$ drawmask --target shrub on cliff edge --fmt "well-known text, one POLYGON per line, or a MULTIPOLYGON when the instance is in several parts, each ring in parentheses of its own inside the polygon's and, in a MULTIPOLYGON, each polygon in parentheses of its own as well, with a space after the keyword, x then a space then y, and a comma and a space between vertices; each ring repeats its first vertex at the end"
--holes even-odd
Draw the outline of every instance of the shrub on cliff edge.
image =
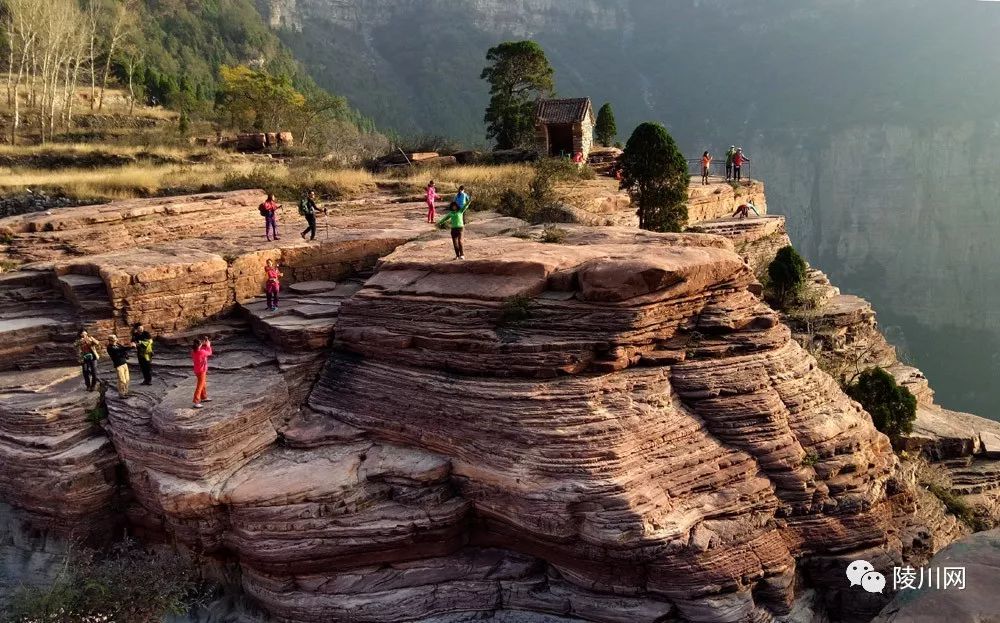
POLYGON ((870 415, 877 429, 895 440, 902 434, 911 432, 916 415, 917 400, 907 388, 898 385, 894 377, 879 366, 863 371, 854 383, 846 387, 846 392, 850 397, 859 402, 870 415))
POLYGON ((148 551, 129 540, 115 546, 108 556, 102 557, 86 549, 71 551, 65 565, 49 587, 23 587, 14 594, 2 620, 20 623, 40 621, 119 621, 131 623, 159 623, 167 614, 184 615, 202 598, 203 590, 195 568, 178 555, 148 551))
POLYGON ((686 204, 690 177, 686 160, 667 130, 659 123, 647 122, 639 125, 629 139, 620 160, 622 176, 621 188, 628 191, 638 208, 639 224, 640 229, 663 232, 680 232, 686 226, 688 217, 686 204))
POLYGON ((769 286, 768 298, 780 308, 785 309, 796 301, 805 282, 807 269, 806 263, 799 253, 791 246, 785 246, 778 251, 774 259, 768 267, 769 286))

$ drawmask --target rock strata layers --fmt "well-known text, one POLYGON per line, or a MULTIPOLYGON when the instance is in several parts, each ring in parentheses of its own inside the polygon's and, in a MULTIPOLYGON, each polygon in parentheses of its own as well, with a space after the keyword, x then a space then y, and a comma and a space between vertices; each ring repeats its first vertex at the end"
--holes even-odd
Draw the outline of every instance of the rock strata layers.
MULTIPOLYGON (((70 215, 39 215, 41 226, 17 226, 13 246, 24 266, 0 279, 0 332, 17 338, 1 347, 22 364, 0 374, 0 497, 54 524, 87 525, 91 513, 110 507, 123 475, 129 489, 128 519, 137 535, 174 541, 238 568, 243 590, 280 621, 563 621, 794 621, 807 606, 850 620, 867 620, 882 604, 848 589, 842 569, 858 557, 885 568, 918 550, 930 554, 960 531, 938 501, 932 523, 913 521, 920 503, 885 438, 824 370, 858 352, 893 369, 932 411, 932 393, 919 372, 898 365, 866 302, 841 295, 814 272, 821 322, 811 334, 762 303, 756 274, 787 240, 780 217, 703 223, 699 234, 667 235, 615 227, 563 225, 559 243, 517 220, 478 213, 466 232, 466 261, 453 260, 447 235, 424 226, 418 205, 382 204, 384 229, 370 231, 369 205, 332 216, 333 231, 316 242, 262 242, 249 194, 226 235, 212 234, 213 199, 164 200, 143 227, 163 237, 94 252, 79 237, 85 231, 134 231, 136 206, 70 215), (131 320, 142 320, 157 333, 154 383, 122 396, 107 388, 107 419, 95 427, 96 395, 83 392, 69 344, 77 327, 123 332, 131 320), (214 340, 206 409, 191 409, 190 341, 201 334, 214 340), (265 259, 278 260, 286 276, 278 310, 268 311, 260 297, 265 259)), ((992 490, 993 429, 950 417, 954 430, 923 442, 924 455, 939 454, 969 495, 992 490)))
MULTIPOLYGON (((606 230, 604 243, 553 246, 500 237, 469 245, 467 262, 440 264, 440 245, 401 249, 381 262, 378 273, 340 310, 335 343, 345 353, 335 355, 309 401, 311 408, 382 441, 449 457, 456 489, 471 502, 475 519, 467 537, 475 544, 509 549, 547 561, 569 584, 600 593, 637 595, 650 604, 670 604, 688 621, 736 621, 787 613, 794 598, 796 559, 819 557, 839 559, 870 548, 895 549, 885 488, 895 464, 887 440, 800 348, 774 313, 748 292, 754 275, 738 256, 711 237, 701 237, 707 247, 683 246, 681 238, 649 234, 641 246, 624 230, 606 230)), ((614 620, 589 612, 587 620, 614 620)))

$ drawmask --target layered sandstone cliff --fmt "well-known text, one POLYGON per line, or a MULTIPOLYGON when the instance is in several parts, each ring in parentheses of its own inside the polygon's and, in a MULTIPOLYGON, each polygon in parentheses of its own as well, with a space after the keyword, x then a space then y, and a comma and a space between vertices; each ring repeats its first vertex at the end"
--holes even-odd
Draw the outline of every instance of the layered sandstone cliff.
MULTIPOLYGON (((0 497, 32 514, 34 526, 88 528, 119 499, 132 500, 125 516, 136 535, 172 541, 238 567, 244 591, 281 621, 432 621, 489 618, 510 621, 769 621, 779 616, 806 621, 809 608, 860 621, 872 617, 882 602, 849 591, 842 568, 857 557, 885 567, 917 552, 933 552, 959 532, 938 507, 934 525, 914 520, 919 502, 887 440, 828 373, 824 358, 880 337, 869 307, 824 306, 836 321, 815 348, 795 325, 762 303, 754 272, 787 240, 780 217, 702 224, 702 233, 666 236, 626 228, 565 225, 561 243, 545 243, 542 228, 479 213, 467 229, 466 261, 452 260, 447 235, 423 226, 419 205, 380 203, 385 230, 369 230, 364 206, 331 219, 334 231, 320 242, 263 243, 254 206, 259 193, 122 204, 4 221, 23 269, 0 281, 0 326, 21 369, 0 374, 0 497), (105 421, 89 415, 98 401, 81 390, 68 343, 77 327, 124 333, 133 319, 157 328, 156 379, 125 398, 108 388, 105 421), (188 343, 204 333, 215 345, 207 409, 191 410, 188 343), (261 263, 280 258, 287 278, 281 310, 269 313, 260 301, 261 263), (228 207, 230 227, 223 234, 211 216, 228 207), (32 311, 43 308, 49 320, 31 323, 32 311)), ((978 446, 931 440, 926 447, 963 448, 992 488, 983 435, 978 446)))

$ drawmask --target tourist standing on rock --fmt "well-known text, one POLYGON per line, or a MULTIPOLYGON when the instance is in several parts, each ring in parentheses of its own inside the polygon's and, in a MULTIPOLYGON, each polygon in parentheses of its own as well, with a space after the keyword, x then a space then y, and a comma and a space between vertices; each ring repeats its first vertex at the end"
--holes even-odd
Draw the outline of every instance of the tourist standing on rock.
POLYGON ((136 348, 138 362, 143 378, 142 385, 152 385, 152 367, 151 362, 153 355, 153 339, 151 334, 145 330, 141 323, 136 323, 133 328, 132 337, 132 341, 136 348))
POLYGON ((100 344, 96 339, 90 336, 86 330, 81 330, 78 335, 78 339, 75 344, 78 354, 78 360, 81 365, 82 369, 83 378, 85 382, 86 391, 93 391, 98 382, 97 367, 97 362, 100 357, 99 352, 100 344))
POLYGON ((746 162, 750 162, 750 158, 744 155, 742 148, 738 148, 736 153, 733 158, 733 175, 735 181, 739 181, 742 179, 741 174, 742 165, 746 162))
POLYGON ((708 185, 709 181, 710 167, 712 162, 712 158, 709 151, 705 151, 701 159, 702 171, 702 185, 708 185))
POLYGON ((210 339, 206 336, 196 339, 193 343, 191 352, 194 373, 196 377, 196 386, 193 401, 193 408, 198 409, 204 408, 202 402, 212 402, 207 393, 207 383, 208 361, 209 357, 213 355, 210 339))
POLYGON ((276 212, 283 207, 277 203, 273 194, 268 194, 267 200, 259 206, 259 212, 265 219, 265 235, 268 241, 272 240, 271 235, 273 231, 273 240, 280 240, 278 233, 276 212))
POLYGON ((464 221, 464 214, 470 203, 466 203, 464 208, 459 206, 457 198, 449 205, 449 213, 437 223, 441 227, 447 221, 451 229, 451 236, 456 256, 456 259, 464 260, 464 247, 463 243, 464 221))
POLYGON ((726 153, 726 182, 731 181, 733 174, 733 164, 737 149, 735 145, 732 145, 726 153))
POLYGON ((427 223, 433 223, 436 218, 436 207, 435 202, 443 198, 436 191, 435 183, 432 179, 426 187, 426 201, 428 209, 427 216, 427 223))
POLYGON ((458 205, 460 211, 464 212, 471 200, 470 194, 466 193, 464 185, 463 186, 459 186, 458 193, 453 201, 458 205))
POLYGON ((117 374, 119 395, 123 397, 129 395, 130 375, 127 361, 129 350, 136 344, 124 345, 119 344, 118 335, 112 334, 108 341, 107 350, 117 374))
MULTIPOLYGON (((301 234, 302 239, 306 239, 306 233, 310 234, 309 240, 315 240, 316 232, 316 214, 319 209, 316 203, 316 195, 315 191, 309 191, 307 195, 299 202, 298 208, 300 215, 304 216, 307 222, 307 228, 301 234)), ((322 212, 326 213, 325 208, 322 212)))
POLYGON ((271 259, 267 259, 265 265, 266 281, 265 288, 265 292, 267 300, 267 311, 275 311, 278 307, 278 300, 280 288, 280 279, 283 275, 271 259))

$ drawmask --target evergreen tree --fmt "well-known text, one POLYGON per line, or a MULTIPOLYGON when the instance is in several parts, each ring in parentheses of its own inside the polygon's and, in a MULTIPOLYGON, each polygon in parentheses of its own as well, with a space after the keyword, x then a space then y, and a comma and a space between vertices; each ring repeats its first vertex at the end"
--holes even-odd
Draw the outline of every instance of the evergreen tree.
POLYGON ((866 370, 859 375, 856 382, 847 388, 846 392, 850 397, 859 402, 870 415, 877 429, 894 439, 905 433, 912 432, 912 424, 916 417, 917 399, 906 387, 899 386, 894 377, 883 369, 877 367, 866 370))
POLYGON ((617 134, 616 120, 610 103, 605 103, 600 109, 597 118, 595 130, 595 136, 598 143, 605 147, 609 147, 614 144, 617 134))
POLYGON ((660 123, 646 122, 636 128, 627 143, 620 162, 622 174, 621 188, 629 192, 633 200, 638 205, 639 227, 646 230, 677 232, 682 231, 687 222, 687 208, 685 203, 690 179, 686 160, 671 136, 660 123))
POLYGON ((770 297, 780 308, 784 308, 796 300, 805 282, 807 270, 807 264, 798 252, 791 246, 785 246, 778 251, 774 259, 768 267, 770 297))
POLYGON ((481 78, 489 82, 491 99, 486 111, 487 139, 495 140, 497 150, 529 145, 533 140, 535 100, 554 95, 554 72, 542 48, 534 41, 512 41, 502 43, 488 51, 486 59, 490 64, 482 71, 481 78))

